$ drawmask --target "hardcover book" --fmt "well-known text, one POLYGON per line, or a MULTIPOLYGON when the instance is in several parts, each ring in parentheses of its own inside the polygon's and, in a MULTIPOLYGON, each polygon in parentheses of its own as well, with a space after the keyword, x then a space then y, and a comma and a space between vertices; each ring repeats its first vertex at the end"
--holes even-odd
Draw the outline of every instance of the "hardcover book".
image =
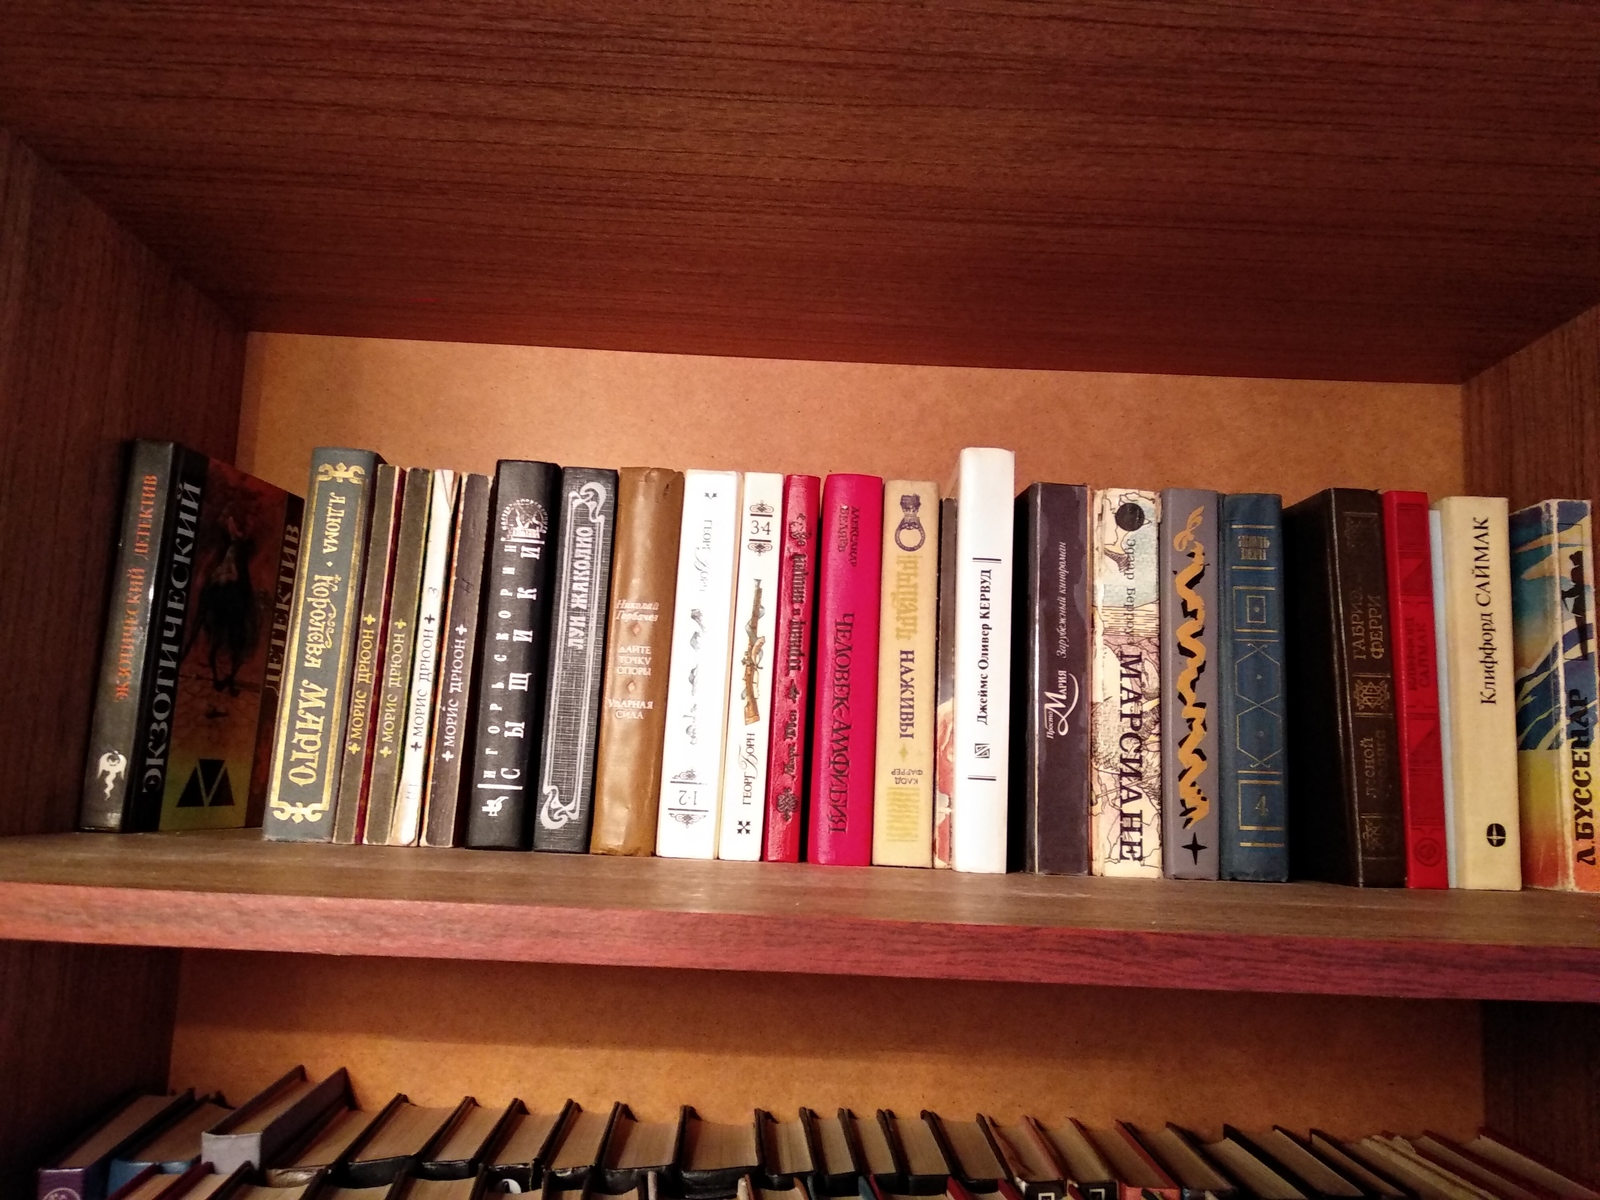
POLYGON ((273 1163, 310 1130, 326 1121, 332 1112, 353 1107, 348 1073, 343 1067, 319 1082, 312 1081, 303 1067, 298 1065, 202 1134, 202 1157, 223 1176, 247 1164, 262 1166, 273 1163))
POLYGON ((1278 495, 1241 493, 1221 497, 1219 545, 1221 560, 1218 631, 1220 735, 1219 748, 1221 875, 1228 880, 1286 881, 1289 876, 1285 702, 1282 505, 1278 495))
POLYGON ((128 1144, 111 1163, 106 1188, 113 1193, 150 1169, 169 1176, 176 1176, 194 1165, 201 1157, 203 1132, 217 1124, 231 1110, 216 1097, 203 1097, 187 1109, 171 1112, 169 1118, 128 1144))
POLYGON ((936 693, 935 698, 935 767, 933 865, 936 869, 950 869, 953 801, 955 770, 955 707, 957 538, 959 506, 955 497, 941 499, 936 693))
POLYGON ((763 858, 768 861, 799 861, 801 854, 805 759, 806 755, 815 608, 816 540, 821 484, 816 476, 792 475, 785 477, 779 592, 775 604, 772 708, 763 858))
POLYGON ((330 841, 355 640, 353 635, 365 558, 372 478, 378 459, 372 451, 320 447, 313 452, 300 559, 291 622, 292 629, 263 832, 268 839, 330 841))
POLYGON ((1161 496, 1161 510, 1165 517, 1159 552, 1162 692, 1167 701, 1162 707, 1163 871, 1167 877, 1185 879, 1219 879, 1220 815, 1218 811, 1219 759, 1217 639, 1219 554, 1217 492, 1192 489, 1166 489, 1161 496))
POLYGON ((290 495, 286 511, 283 536, 275 566, 275 580, 257 727, 256 744, 252 761, 245 825, 253 827, 260 826, 264 814, 289 640, 294 589, 300 555, 304 515, 304 503, 301 497, 290 495))
POLYGON ((1447 888, 1448 871, 1434 607, 1427 495, 1419 492, 1386 491, 1382 496, 1390 621, 1394 645, 1394 667, 1397 702, 1396 719, 1407 859, 1406 882, 1412 888, 1447 888))
POLYGON ((1160 712, 1161 701, 1158 539, 1160 530, 1160 501, 1155 492, 1124 489, 1096 491, 1092 536, 1094 607, 1091 708, 1091 865, 1096 875, 1160 877, 1162 866, 1162 825, 1160 712))
POLYGON ((535 850, 582 853, 588 850, 593 806, 593 789, 617 500, 617 472, 607 469, 568 466, 563 472, 546 697, 545 726, 539 778, 539 801, 533 839, 535 850))
POLYGON ((405 470, 390 592, 389 617, 384 639, 384 654, 373 716, 372 759, 362 837, 365 844, 389 844, 393 831, 404 754, 409 698, 434 486, 433 472, 423 467, 405 470))
POLYGON ((890 480, 884 488, 879 629, 877 737, 872 860, 874 865, 932 867, 934 756, 934 699, 936 668, 939 492, 932 482, 890 480))
POLYGON ((1434 503, 1435 605, 1438 623, 1449 879, 1451 887, 1517 891, 1521 886, 1516 711, 1507 502, 1504 498, 1450 497, 1434 503))
POLYGON ((693 470, 685 472, 685 496, 679 548, 656 843, 657 856, 714 859, 719 825, 727 695, 730 682, 732 621, 739 527, 740 476, 734 472, 693 470))
POLYGON ((1381 503, 1377 492, 1336 487, 1316 494, 1284 510, 1287 657, 1290 662, 1288 708, 1290 766, 1296 782, 1290 817, 1291 870, 1294 876, 1362 886, 1404 886, 1405 854, 1381 503))
POLYGON ((1591 512, 1587 501, 1551 500, 1511 513, 1509 523, 1513 606, 1522 868, 1523 883, 1530 887, 1590 891, 1600 890, 1600 867, 1596 866, 1592 749, 1597 685, 1594 641, 1591 512))
POLYGON ((465 474, 461 480, 436 683, 436 702, 432 725, 422 845, 433 847, 451 847, 460 843, 466 807, 461 801, 475 673, 492 480, 483 474, 465 474))
POLYGON ((491 510, 490 546, 482 595, 480 676, 473 727, 474 745, 466 845, 482 849, 529 849, 531 835, 526 794, 539 765, 550 620, 554 557, 550 550, 552 515, 557 511, 560 468, 548 462, 503 460, 498 464, 491 510))
POLYGON ((1089 730, 1089 674, 1092 616, 1089 576, 1089 489, 1081 485, 1033 483, 1017 498, 1013 676, 1011 861, 1023 870, 1047 874, 1087 874, 1089 870, 1090 753, 1089 730))
POLYGON ((744 474, 733 629, 734 673, 728 699, 720 823, 717 858, 758 862, 762 851, 771 722, 775 625, 782 531, 783 475, 752 472, 744 474))
POLYGON ((619 473, 610 611, 597 755, 593 825, 589 848, 591 853, 648 856, 654 852, 664 744, 668 670, 684 498, 684 474, 659 468, 623 468, 619 473))
POLYGON ((812 727, 812 769, 807 860, 828 865, 869 865, 871 860, 877 707, 878 622, 882 542, 883 480, 875 476, 833 473, 824 481, 819 527, 816 690, 812 727))
POLYGON ((106 1194, 109 1175, 113 1161, 121 1154, 190 1109, 195 1102, 192 1090, 176 1096, 148 1095, 135 1098, 98 1123, 37 1172, 37 1195, 40 1200, 101 1200, 106 1194))

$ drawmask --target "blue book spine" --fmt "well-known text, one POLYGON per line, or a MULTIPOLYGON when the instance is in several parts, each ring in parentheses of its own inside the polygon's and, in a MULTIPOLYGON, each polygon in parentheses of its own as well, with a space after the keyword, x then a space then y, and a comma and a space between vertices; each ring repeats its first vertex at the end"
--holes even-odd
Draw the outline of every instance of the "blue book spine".
POLYGON ((1235 494, 1222 497, 1220 523, 1222 564, 1219 641, 1221 832, 1221 874, 1224 879, 1280 882, 1288 879, 1283 592, 1282 509, 1279 495, 1235 494))

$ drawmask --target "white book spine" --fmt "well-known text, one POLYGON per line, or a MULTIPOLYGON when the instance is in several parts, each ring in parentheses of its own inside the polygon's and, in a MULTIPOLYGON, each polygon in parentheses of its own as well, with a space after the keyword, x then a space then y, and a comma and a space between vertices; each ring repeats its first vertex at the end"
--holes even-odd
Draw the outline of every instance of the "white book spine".
POLYGON ((960 453, 956 489, 961 515, 957 530, 954 726, 954 777, 952 800, 952 867, 961 872, 1004 873, 1007 863, 1007 836, 1015 457, 1010 450, 968 447, 960 453))
POLYGON ((739 565, 732 634, 732 675, 727 702, 725 759, 717 858, 759 862, 762 848, 770 729, 774 627, 776 621, 783 498, 783 475, 772 473, 746 473, 743 478, 738 553, 739 565))
POLYGON ((428 748, 445 589, 447 584, 457 477, 453 470, 434 470, 411 679, 407 697, 406 728, 397 798, 388 845, 414 845, 419 837, 429 761, 428 748))
POLYGON ((670 660, 656 854, 663 857, 712 859, 716 856, 728 692, 731 673, 731 642, 740 513, 740 477, 737 472, 685 471, 685 495, 670 660))
POLYGON ((1432 508, 1438 514, 1440 579, 1436 594, 1436 624, 1444 631, 1439 662, 1441 689, 1441 724, 1447 729, 1446 826, 1450 885, 1464 889, 1517 890, 1521 887, 1520 815, 1516 737, 1514 665, 1507 500, 1503 498, 1469 497, 1441 498, 1432 508))

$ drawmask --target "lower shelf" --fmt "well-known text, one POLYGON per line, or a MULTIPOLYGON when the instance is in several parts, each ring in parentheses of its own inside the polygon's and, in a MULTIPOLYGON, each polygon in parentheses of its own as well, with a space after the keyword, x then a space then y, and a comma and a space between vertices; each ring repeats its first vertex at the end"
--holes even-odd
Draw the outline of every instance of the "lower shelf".
POLYGON ((144 835, 65 834, 0 840, 0 937, 13 939, 456 959, 471 959, 1385 996, 1600 1001, 1600 899, 1572 894, 1366 891, 1313 884, 1266 885, 1026 876, 974 876, 932 871, 264 843, 253 830, 224 833, 144 835))

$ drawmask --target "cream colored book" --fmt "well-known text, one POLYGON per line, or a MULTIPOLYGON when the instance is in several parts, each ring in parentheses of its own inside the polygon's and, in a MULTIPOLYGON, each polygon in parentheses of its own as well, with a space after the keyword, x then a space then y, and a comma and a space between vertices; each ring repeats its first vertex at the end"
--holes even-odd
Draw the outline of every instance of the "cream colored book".
POLYGON ((926 481, 889 480, 885 487, 880 619, 878 699, 872 864, 930 868, 933 862, 934 730, 940 497, 936 484, 926 481))
POLYGON ((1446 828, 1450 887, 1517 891, 1521 886, 1516 710, 1507 502, 1504 498, 1448 497, 1433 503, 1434 581, 1446 793, 1446 828))

